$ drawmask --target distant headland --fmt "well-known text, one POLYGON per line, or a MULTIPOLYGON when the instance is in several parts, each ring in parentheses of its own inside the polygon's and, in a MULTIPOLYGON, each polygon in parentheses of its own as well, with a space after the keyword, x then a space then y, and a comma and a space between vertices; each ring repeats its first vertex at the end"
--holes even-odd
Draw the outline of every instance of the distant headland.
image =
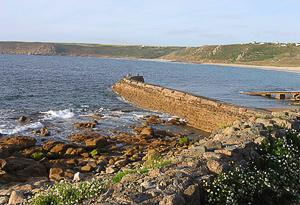
POLYGON ((259 43, 254 42, 245 44, 217 45, 206 45, 198 47, 156 46, 132 45, 113 45, 95 44, 73 43, 56 43, 34 42, 8 42, 0 41, 0 54, 12 54, 35 55, 64 56, 96 57, 134 59, 140 59, 164 61, 211 64, 237 66, 255 66, 259 68, 279 69, 281 70, 300 71, 300 43, 259 43))

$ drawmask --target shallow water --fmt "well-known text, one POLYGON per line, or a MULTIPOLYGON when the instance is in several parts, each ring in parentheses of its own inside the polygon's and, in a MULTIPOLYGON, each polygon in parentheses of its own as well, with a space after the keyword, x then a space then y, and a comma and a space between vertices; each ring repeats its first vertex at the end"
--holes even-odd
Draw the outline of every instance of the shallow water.
MULTIPOLYGON (((100 124, 98 128, 107 133, 108 130, 125 131, 131 131, 129 126, 138 124, 137 119, 144 115, 154 114, 152 112, 139 108, 125 101, 110 90, 113 85, 124 76, 128 74, 139 74, 144 76, 146 82, 185 91, 231 103, 251 107, 288 107, 289 100, 282 101, 261 97, 245 95, 240 92, 245 91, 282 90, 299 90, 299 73, 251 68, 244 68, 209 65, 178 63, 132 60, 76 57, 38 56, 14 55, 2 55, 0 57, 0 133, 10 135, 21 134, 40 137, 27 130, 30 128, 37 129, 45 125, 50 129, 52 135, 46 139, 58 139, 67 140, 72 133, 79 132, 71 124, 75 122, 92 121, 91 115, 95 113, 104 114, 104 118, 99 120, 100 124), (32 118, 33 122, 27 123, 18 122, 18 118, 22 115, 32 118), (111 117, 112 114, 118 114, 119 118, 111 117), (118 112, 118 110, 129 111, 131 112, 118 112), (117 111, 110 110, 115 108, 117 111)), ((171 117, 163 113, 162 117, 171 117)), ((165 129, 174 129, 172 126, 165 129)))

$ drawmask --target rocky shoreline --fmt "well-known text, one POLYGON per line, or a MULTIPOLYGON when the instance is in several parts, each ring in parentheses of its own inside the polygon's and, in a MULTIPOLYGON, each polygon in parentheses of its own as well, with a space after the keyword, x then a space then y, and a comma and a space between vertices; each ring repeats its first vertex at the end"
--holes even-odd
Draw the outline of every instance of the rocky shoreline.
MULTIPOLYGON (((98 118, 94 121, 72 124, 83 131, 70 136, 71 143, 65 143, 57 141, 49 141, 40 146, 36 146, 36 139, 25 136, 2 136, 0 140, 0 204, 12 204, 21 203, 28 197, 40 191, 41 187, 58 182, 65 181, 73 182, 83 180, 99 179, 107 185, 100 195, 78 202, 78 204, 200 204, 201 200, 204 204, 203 191, 203 180, 211 179, 221 172, 227 172, 232 164, 243 166, 247 166, 247 162, 260 156, 256 149, 262 142, 268 140, 268 137, 279 138, 285 136, 288 128, 300 131, 300 109, 287 112, 274 112, 267 118, 254 117, 246 121, 236 121, 230 126, 216 130, 208 137, 199 137, 199 140, 193 140, 181 133, 173 133, 163 130, 156 130, 150 125, 163 123, 181 126, 185 124, 177 118, 167 121, 157 116, 146 116, 140 119, 141 126, 132 126, 133 133, 122 133, 111 130, 109 136, 103 136, 92 131, 98 128, 98 120, 101 120, 101 116, 93 116, 98 118), (164 166, 150 168, 146 175, 138 171, 132 172, 145 165, 153 155, 158 159, 168 160, 170 163, 164 166), (117 183, 112 183, 111 179, 118 173, 129 172, 117 183)), ((39 132, 46 133, 47 129, 43 128, 39 132)))

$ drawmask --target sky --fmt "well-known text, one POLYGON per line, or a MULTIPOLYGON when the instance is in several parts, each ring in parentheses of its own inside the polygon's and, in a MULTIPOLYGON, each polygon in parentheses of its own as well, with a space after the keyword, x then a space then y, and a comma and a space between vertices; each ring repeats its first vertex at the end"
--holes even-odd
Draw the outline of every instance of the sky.
POLYGON ((83 0, 0 0, 0 41, 50 42, 75 43, 86 43, 128 45, 176 46, 193 46, 234 44, 255 42, 300 42, 300 0, 83 0))

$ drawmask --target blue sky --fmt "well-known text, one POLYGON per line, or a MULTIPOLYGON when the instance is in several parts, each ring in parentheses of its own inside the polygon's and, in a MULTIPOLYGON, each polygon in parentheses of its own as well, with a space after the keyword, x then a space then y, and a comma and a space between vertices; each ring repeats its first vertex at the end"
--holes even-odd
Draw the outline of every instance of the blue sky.
POLYGON ((178 46, 193 46, 227 44, 246 43, 254 41, 261 42, 300 42, 300 0, 83 0, 0 0, 0 41, 27 41, 46 42, 89 43, 135 45, 178 46))

